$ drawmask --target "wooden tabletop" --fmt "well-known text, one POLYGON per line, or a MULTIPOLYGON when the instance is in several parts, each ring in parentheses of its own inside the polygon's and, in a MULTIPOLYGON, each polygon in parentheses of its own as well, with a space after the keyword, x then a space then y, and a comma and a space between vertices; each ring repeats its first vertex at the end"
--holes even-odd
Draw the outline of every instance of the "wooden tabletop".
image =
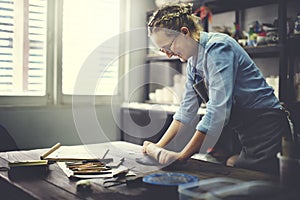
MULTIPOLYGON (((109 188, 105 188, 97 183, 92 183, 92 191, 83 193, 76 190, 76 184, 79 179, 72 179, 68 178, 58 165, 55 163, 49 166, 49 172, 46 177, 36 178, 30 178, 13 180, 9 178, 7 171, 0 171, 0 187, 2 191, 6 191, 6 195, 10 195, 10 199, 69 199, 151 199, 163 199, 164 194, 160 193, 158 194, 153 192, 153 188, 146 186, 141 182, 137 182, 137 185, 129 186, 125 184, 109 188)), ((162 168, 155 166, 147 166, 138 164, 135 160, 138 157, 142 156, 141 150, 141 146, 121 141, 97 144, 92 145, 94 150, 95 145, 100 149, 109 149, 109 153, 105 157, 111 157, 115 159, 125 158, 123 165, 129 168, 140 177, 156 172, 172 172, 185 173, 197 176, 200 180, 217 177, 228 177, 246 181, 253 180, 259 180, 270 181, 276 183, 279 181, 278 177, 259 172, 237 168, 227 167, 222 165, 191 159, 184 165, 162 168)), ((37 160, 48 149, 36 149, 38 150, 17 151, 0 153, 0 167, 7 166, 7 161, 37 160)), ((174 199, 179 198, 175 194, 174 199)))

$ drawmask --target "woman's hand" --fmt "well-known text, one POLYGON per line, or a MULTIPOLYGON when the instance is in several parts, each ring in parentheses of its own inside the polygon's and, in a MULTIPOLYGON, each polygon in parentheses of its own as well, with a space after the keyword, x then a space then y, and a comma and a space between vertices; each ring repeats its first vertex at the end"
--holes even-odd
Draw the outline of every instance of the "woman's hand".
POLYGON ((180 155, 180 153, 167 150, 162 148, 151 142, 147 141, 146 140, 143 144, 143 153, 144 153, 157 160, 160 164, 167 165, 168 165, 179 159, 180 155))
POLYGON ((176 162, 179 161, 180 153, 176 152, 163 149, 162 150, 160 154, 159 159, 160 160, 158 160, 160 164, 167 165, 169 165, 176 161, 176 162))
POLYGON ((143 143, 142 152, 145 154, 147 154, 147 148, 149 144, 154 144, 152 142, 148 141, 144 141, 143 143))

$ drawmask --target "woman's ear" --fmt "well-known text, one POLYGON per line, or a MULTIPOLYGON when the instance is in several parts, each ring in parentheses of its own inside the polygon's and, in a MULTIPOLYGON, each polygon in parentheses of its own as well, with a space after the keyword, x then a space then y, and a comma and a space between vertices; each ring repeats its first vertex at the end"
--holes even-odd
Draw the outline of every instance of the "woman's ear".
POLYGON ((181 31, 182 34, 190 36, 190 32, 188 28, 186 27, 181 27, 180 31, 181 31))

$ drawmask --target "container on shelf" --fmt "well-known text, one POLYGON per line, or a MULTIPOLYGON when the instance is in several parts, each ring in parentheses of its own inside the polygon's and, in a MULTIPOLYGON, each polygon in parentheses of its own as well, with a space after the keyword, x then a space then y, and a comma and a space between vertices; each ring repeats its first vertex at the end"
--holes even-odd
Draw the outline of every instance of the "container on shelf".
POLYGON ((300 11, 297 15, 296 20, 295 18, 294 29, 294 34, 296 35, 300 35, 300 11))

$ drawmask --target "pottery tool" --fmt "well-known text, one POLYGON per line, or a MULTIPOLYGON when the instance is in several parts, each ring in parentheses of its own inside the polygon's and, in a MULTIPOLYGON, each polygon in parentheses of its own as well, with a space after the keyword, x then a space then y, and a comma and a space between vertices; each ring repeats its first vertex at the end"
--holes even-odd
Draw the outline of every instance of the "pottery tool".
POLYGON ((44 154, 40 156, 40 159, 43 160, 52 153, 59 148, 60 148, 61 144, 59 143, 56 144, 52 147, 51 147, 49 151, 45 152, 44 154))

